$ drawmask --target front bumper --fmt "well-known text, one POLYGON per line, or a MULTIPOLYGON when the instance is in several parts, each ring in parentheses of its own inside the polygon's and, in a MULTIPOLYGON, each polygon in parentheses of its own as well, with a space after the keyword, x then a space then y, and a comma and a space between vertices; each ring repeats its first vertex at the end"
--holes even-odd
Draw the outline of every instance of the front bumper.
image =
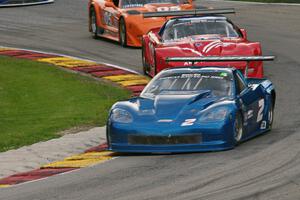
POLYGON ((145 125, 138 125, 110 124, 107 130, 107 134, 109 150, 116 152, 152 153, 163 153, 198 152, 215 151, 231 149, 234 147, 232 128, 231 122, 226 123, 213 123, 190 126, 191 127, 183 127, 179 126, 171 128, 173 126, 161 125, 153 125, 152 127, 148 127, 145 125), (140 138, 137 140, 133 140, 131 136, 140 138), (165 142, 161 141, 165 138, 165 142), (143 137, 143 140, 139 139, 143 137))

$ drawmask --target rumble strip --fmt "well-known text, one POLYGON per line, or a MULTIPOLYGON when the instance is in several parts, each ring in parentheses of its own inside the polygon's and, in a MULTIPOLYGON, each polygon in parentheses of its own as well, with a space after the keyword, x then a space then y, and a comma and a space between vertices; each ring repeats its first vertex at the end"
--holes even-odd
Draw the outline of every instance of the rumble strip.
MULTIPOLYGON (((141 75, 136 72, 117 66, 109 64, 96 62, 58 54, 47 53, 36 51, 12 48, 0 47, 0 55, 23 59, 28 59, 51 64, 56 67, 61 67, 85 75, 89 75, 118 85, 132 92, 133 96, 138 95, 149 81, 147 77, 141 75)), ((18 184, 41 179, 51 176, 68 172, 100 163, 116 158, 117 154, 105 150, 107 147, 106 143, 87 150, 84 153, 65 158, 61 161, 50 163, 42 166, 38 169, 24 173, 20 173, 1 179, 0 180, 0 188, 4 188, 18 184)))

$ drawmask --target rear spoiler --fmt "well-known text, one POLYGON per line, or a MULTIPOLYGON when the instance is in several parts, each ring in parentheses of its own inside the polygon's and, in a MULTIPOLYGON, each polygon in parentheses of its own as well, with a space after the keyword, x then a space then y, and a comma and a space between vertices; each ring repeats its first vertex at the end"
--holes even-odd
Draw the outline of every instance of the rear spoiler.
POLYGON ((245 71, 245 77, 249 76, 248 75, 248 68, 249 62, 254 61, 273 61, 275 58, 275 56, 269 55, 267 56, 223 56, 219 57, 217 56, 197 57, 170 57, 166 58, 166 62, 191 62, 193 66, 195 62, 236 62, 243 61, 247 62, 246 68, 245 71))
POLYGON ((160 17, 177 16, 194 15, 217 14, 234 14, 235 12, 234 8, 226 8, 222 9, 198 9, 190 10, 174 11, 170 11, 152 12, 147 12, 143 13, 143 17, 145 18, 156 17, 160 17))

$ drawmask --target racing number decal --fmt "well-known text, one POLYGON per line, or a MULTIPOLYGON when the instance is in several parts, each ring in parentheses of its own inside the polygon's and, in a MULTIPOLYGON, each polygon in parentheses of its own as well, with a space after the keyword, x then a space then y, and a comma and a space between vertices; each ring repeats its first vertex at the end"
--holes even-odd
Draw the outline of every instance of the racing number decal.
POLYGON ((258 112, 257 117, 257 122, 260 122, 263 118, 264 103, 264 99, 260 99, 258 103, 258 110, 259 108, 258 112))
POLYGON ((189 126, 193 125, 196 120, 197 119, 187 119, 180 125, 183 126, 189 126))

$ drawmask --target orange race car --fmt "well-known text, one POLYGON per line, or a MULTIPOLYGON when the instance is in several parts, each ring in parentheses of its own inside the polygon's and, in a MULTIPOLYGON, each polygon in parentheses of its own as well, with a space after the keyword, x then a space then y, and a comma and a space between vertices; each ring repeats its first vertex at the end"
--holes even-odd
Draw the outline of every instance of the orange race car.
POLYGON ((147 33, 151 29, 161 26, 166 21, 165 17, 144 18, 142 14, 146 12, 173 11, 195 9, 192 0, 89 0, 89 30, 96 39, 99 36, 107 38, 112 40, 119 41, 122 46, 130 46, 141 47, 141 40, 143 35, 147 33))

